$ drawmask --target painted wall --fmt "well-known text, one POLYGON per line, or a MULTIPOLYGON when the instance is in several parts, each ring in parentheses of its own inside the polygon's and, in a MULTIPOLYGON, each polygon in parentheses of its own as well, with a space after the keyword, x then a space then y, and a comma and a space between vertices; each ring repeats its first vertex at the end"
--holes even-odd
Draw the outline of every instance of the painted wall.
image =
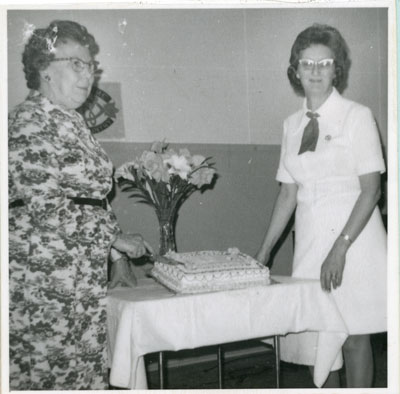
MULTIPOLYGON (((176 229, 177 247, 179 251, 205 250, 209 249, 222 250, 235 246, 244 252, 253 255, 257 252, 264 235, 267 221, 272 210, 274 201, 280 187, 274 179, 279 156, 279 145, 237 145, 215 144, 170 144, 173 148, 188 147, 192 153, 199 153, 212 157, 218 170, 218 178, 213 188, 201 193, 196 191, 180 208, 176 229)), ((158 223, 153 209, 137 202, 129 197, 129 193, 122 192, 116 187, 112 204, 121 226, 126 231, 140 231, 156 248, 159 244, 158 223)), ((116 166, 130 160, 144 149, 148 149, 148 144, 129 144, 114 142, 104 142, 103 144, 116 166)), ((277 252, 274 261, 274 271, 283 274, 290 274, 292 255, 292 239, 290 235, 277 252)))
POLYGON ((9 106, 13 106, 24 98, 27 92, 21 65, 24 26, 31 24, 42 28, 54 19, 71 19, 84 24, 95 37, 101 47, 98 58, 104 71, 102 81, 121 83, 123 121, 127 141, 144 142, 165 138, 169 141, 191 143, 280 144, 282 119, 299 108, 300 99, 293 94, 286 75, 291 46, 298 33, 315 22, 326 23, 336 26, 347 40, 353 59, 349 83, 345 96, 369 106, 375 115, 382 132, 382 138, 386 146, 387 119, 387 10, 370 8, 309 8, 305 9, 248 9, 106 10, 8 11, 9 73, 9 106))
MULTIPOLYGON (((348 87, 344 95, 371 108, 377 120, 385 148, 387 139, 387 10, 374 8, 344 8, 266 9, 97 10, 50 10, 8 11, 8 80, 9 108, 23 100, 27 93, 21 62, 26 27, 30 25, 43 27, 55 19, 70 19, 84 24, 95 37, 100 46, 99 60, 103 70, 102 81, 120 87, 119 132, 96 134, 117 166, 130 159, 154 140, 166 138, 173 146, 187 146, 191 151, 213 157, 220 177, 211 191, 195 194, 182 206, 177 225, 177 244, 180 251, 227 248, 233 245, 252 255, 260 245, 278 188, 274 178, 278 162, 282 123, 285 117, 299 108, 302 99, 294 95, 286 76, 291 45, 299 32, 314 22, 327 23, 336 26, 344 36, 351 50, 352 63, 348 87)), ((141 231, 153 245, 158 246, 157 220, 151 209, 139 205, 117 190, 112 203, 122 227, 125 231, 141 231)), ((278 273, 289 273, 292 254, 292 242, 289 236, 276 257, 278 273)))

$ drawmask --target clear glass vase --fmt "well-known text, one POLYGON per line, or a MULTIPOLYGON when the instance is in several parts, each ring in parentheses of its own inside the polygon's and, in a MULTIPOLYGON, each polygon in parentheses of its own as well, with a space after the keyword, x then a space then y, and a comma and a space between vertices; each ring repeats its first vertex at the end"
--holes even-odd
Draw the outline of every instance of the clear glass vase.
POLYGON ((159 222, 160 236, 160 240, 159 255, 165 255, 169 251, 176 251, 175 232, 175 215, 163 213, 158 215, 159 222))

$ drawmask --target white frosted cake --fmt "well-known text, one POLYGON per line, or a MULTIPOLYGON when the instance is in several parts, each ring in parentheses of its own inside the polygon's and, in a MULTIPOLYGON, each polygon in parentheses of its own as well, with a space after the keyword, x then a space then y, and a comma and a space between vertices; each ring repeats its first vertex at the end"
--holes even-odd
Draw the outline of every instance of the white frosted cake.
POLYGON ((251 257, 242 253, 236 248, 231 248, 226 251, 204 251, 183 253, 169 252, 156 261, 151 273, 153 277, 166 287, 178 293, 195 293, 226 290, 242 288, 252 286, 261 286, 270 284, 270 276, 269 269, 251 257))

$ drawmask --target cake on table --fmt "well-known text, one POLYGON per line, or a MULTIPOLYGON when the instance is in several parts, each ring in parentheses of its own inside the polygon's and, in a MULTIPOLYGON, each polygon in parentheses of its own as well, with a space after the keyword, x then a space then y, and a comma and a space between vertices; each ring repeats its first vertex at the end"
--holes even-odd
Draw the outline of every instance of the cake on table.
POLYGON ((270 284, 270 274, 268 268, 250 256, 240 252, 237 248, 231 248, 226 251, 204 251, 181 253, 169 252, 155 261, 151 274, 156 280, 174 292, 187 294, 205 292, 227 290, 243 288, 253 286, 261 286, 270 284))

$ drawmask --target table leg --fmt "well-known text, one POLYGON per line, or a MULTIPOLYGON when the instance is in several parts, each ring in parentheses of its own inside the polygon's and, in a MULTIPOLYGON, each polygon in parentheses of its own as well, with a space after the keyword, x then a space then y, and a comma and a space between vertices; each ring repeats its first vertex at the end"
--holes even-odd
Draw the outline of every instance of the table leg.
POLYGON ((274 336, 274 340, 275 358, 275 363, 276 381, 276 387, 279 388, 280 388, 280 343, 279 336, 275 335, 277 336, 274 336))
POLYGON ((164 389, 164 354, 161 350, 159 353, 159 375, 160 385, 160 389, 164 389))
POLYGON ((222 353, 222 349, 220 345, 218 345, 217 348, 217 352, 218 370, 218 375, 219 389, 222 389, 223 387, 223 375, 222 368, 223 370, 222 353))

